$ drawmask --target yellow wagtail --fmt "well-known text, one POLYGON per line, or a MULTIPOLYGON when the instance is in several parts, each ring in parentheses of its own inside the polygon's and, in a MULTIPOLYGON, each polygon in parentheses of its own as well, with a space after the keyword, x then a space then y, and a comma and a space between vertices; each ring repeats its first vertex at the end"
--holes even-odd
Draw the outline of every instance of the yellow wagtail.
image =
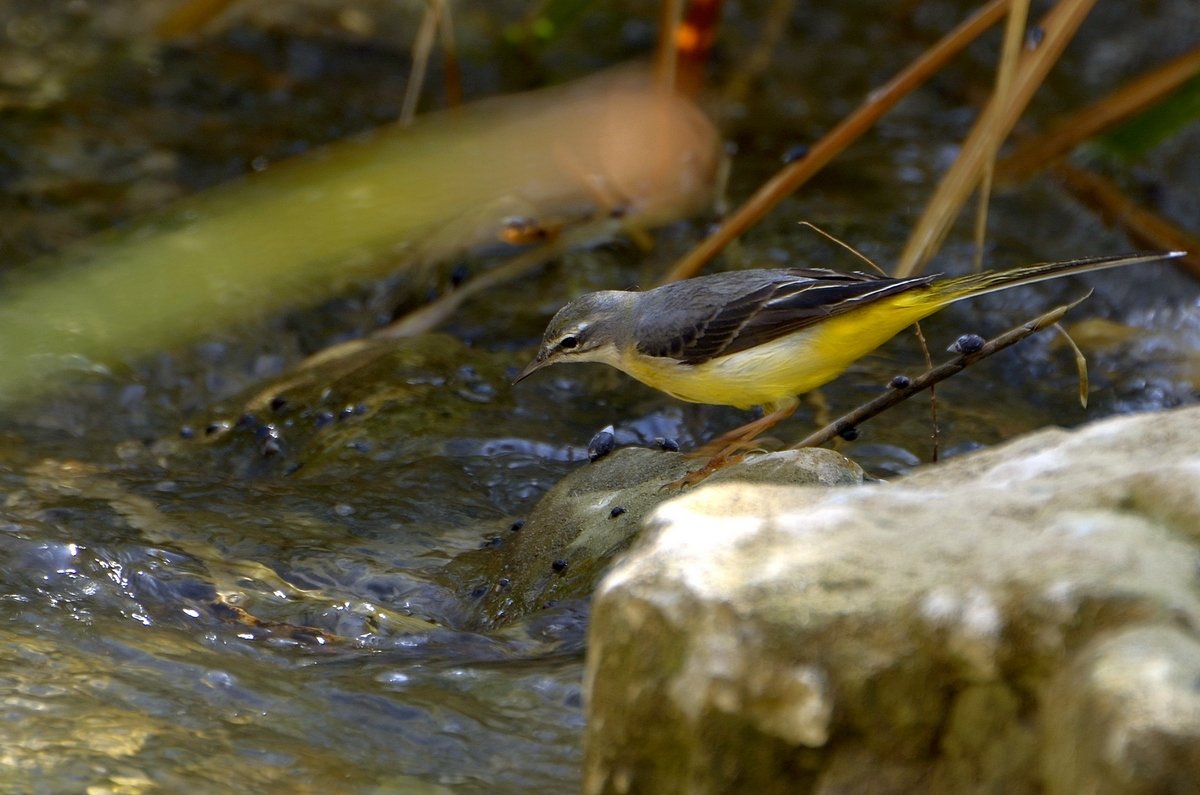
POLYGON ((535 359, 518 374, 514 384, 547 365, 573 361, 605 363, 652 387, 685 401, 741 407, 763 406, 765 416, 722 437, 719 441, 748 440, 795 412, 801 395, 834 379, 852 363, 883 344, 906 327, 956 301, 1017 286, 1073 274, 1182 256, 1183 252, 1157 252, 1046 263, 945 279, 935 275, 899 278, 817 269, 755 269, 706 275, 643 291, 602 291, 586 294, 564 306, 550 321, 535 359))

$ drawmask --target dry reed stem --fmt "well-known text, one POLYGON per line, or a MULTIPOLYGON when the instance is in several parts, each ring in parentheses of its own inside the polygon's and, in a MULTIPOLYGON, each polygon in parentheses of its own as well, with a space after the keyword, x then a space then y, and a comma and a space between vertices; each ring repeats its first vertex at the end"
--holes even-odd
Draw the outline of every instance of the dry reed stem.
POLYGON ((439 28, 443 62, 443 88, 447 107, 455 108, 461 105, 463 101, 462 76, 458 56, 458 51, 453 22, 453 16, 448 0, 441 0, 446 5, 441 17, 439 28))
POLYGON ((736 69, 726 82, 720 93, 721 104, 728 105, 743 102, 754 81, 766 72, 770 65, 772 57, 788 27, 788 23, 795 6, 795 0, 770 0, 764 13, 761 36, 749 53, 740 59, 736 69))
POLYGON ((661 90, 675 91, 678 62, 678 36, 682 26, 684 11, 684 0, 661 0, 659 14, 659 38, 655 56, 654 71, 656 83, 661 90))
POLYGON ((1131 80, 1104 98, 1082 109, 1061 117, 1049 124, 1047 133, 1027 139, 998 164, 998 177, 1003 182, 1010 183, 1025 180, 1084 141, 1152 106, 1200 72, 1200 47, 1131 80))
POLYGON ((169 40, 179 38, 197 32, 233 4, 236 0, 189 0, 176 7, 157 25, 156 32, 159 37, 169 40))
MULTIPOLYGON (((1008 99, 1023 43, 1025 39, 1029 7, 1029 0, 1014 0, 1007 19, 1000 63, 997 70, 995 96, 997 102, 1006 103, 1008 99)), ((981 271, 986 232, 988 209, 995 167, 995 158, 1000 142, 996 141, 996 147, 988 151, 980 185, 976 216, 975 235, 975 252, 973 266, 974 271, 981 271)))
POLYGON ((1200 278, 1200 239, 1160 216, 1139 206, 1108 179, 1091 171, 1063 162, 1051 168, 1052 175, 1080 201, 1093 209, 1106 220, 1119 226, 1138 244, 1158 249, 1188 252, 1174 261, 1176 265, 1183 268, 1196 278, 1200 278))
POLYGON ((787 166, 766 183, 713 233, 679 261, 662 281, 669 282, 693 276, 735 238, 754 225, 781 201, 818 172, 843 150, 860 137, 904 97, 940 70, 951 59, 1004 16, 1010 0, 992 0, 926 51, 888 83, 870 94, 859 107, 812 147, 806 157, 787 166))
POLYGON ((448 12, 444 0, 426 0, 426 7, 412 47, 412 66, 406 87, 397 123, 402 127, 410 126, 415 118, 417 105, 424 85, 428 63, 444 11, 448 12))
POLYGON ((1004 102, 990 101, 969 134, 956 160, 944 176, 912 233, 901 256, 895 272, 898 277, 910 276, 920 271, 940 246, 966 200, 979 182, 985 163, 1010 131, 1094 4, 1095 0, 1060 0, 1039 25, 1045 36, 1036 49, 1023 54, 1009 95, 1004 102))

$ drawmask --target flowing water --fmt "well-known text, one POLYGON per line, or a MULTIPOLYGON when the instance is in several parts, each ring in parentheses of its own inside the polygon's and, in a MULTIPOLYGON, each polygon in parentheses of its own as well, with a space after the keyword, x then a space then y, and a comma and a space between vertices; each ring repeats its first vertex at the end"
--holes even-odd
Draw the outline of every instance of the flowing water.
MULTIPOLYGON (((181 348, 107 366, 81 361, 74 376, 0 419, 0 792, 560 793, 578 788, 586 605, 566 602, 492 632, 475 628, 472 594, 444 573, 446 562, 467 551, 502 544, 539 495, 585 457, 588 437, 611 421, 621 445, 674 437, 685 449, 744 418, 730 409, 681 405, 598 366, 548 369, 514 389, 509 386, 551 311, 578 290, 647 283, 704 231, 703 218, 666 229, 648 254, 622 240, 569 254, 548 271, 469 302, 443 332, 365 349, 349 367, 294 384, 286 374, 305 354, 363 332, 399 305, 410 306, 495 263, 485 252, 396 283, 363 285, 322 305, 262 319, 181 348)), ((3 262, 9 267, 251 167, 395 117, 415 13, 350 3, 246 4, 202 37, 165 47, 148 37, 150 3, 6 2, 0 3, 8 46, 1 60, 3 262)), ((1165 266, 1093 279, 1102 289, 1078 314, 1116 321, 1077 328, 1090 347, 1092 408, 1080 409, 1070 352, 1045 334, 938 387, 941 453, 957 453, 1034 428, 1195 400, 1200 333, 1195 286, 1165 266)), ((943 97, 987 82, 988 50, 903 106, 873 135, 731 251, 733 261, 860 268, 853 259, 795 224, 811 219, 886 263, 971 119, 943 97)), ((909 33, 892 20, 870 20, 872 4, 847 11, 796 10, 775 62, 750 94, 713 105, 722 129, 738 144, 731 194, 741 197, 772 171, 788 147, 810 140, 963 12, 952 4, 923 4, 909 33)), ((503 44, 503 28, 522 8, 458 4, 468 90, 483 93, 573 74, 643 51, 653 39, 652 19, 607 6, 539 54, 537 63, 503 44)), ((995 200, 990 255, 997 265, 1124 251, 1131 244, 1043 182, 995 200)), ((879 476, 900 472, 930 458, 929 403, 919 400, 874 421, 844 451, 879 476)), ((995 333, 1081 291, 1075 282, 959 306, 925 326, 936 357, 961 332, 995 333)), ((920 349, 905 339, 853 369, 777 433, 797 437, 820 415, 875 395, 893 374, 922 368, 920 349)), ((1138 166, 1165 213, 1188 214, 1200 133, 1192 128, 1138 166)), ((1062 103, 1078 102, 1129 73, 1093 48, 1067 58, 1085 79, 1060 79, 1048 92, 1062 103)), ((759 32, 760 7, 733 3, 717 72, 731 74, 759 32)), ((1111 10, 1086 35, 1124 47, 1130 64, 1159 46, 1153 38, 1131 40, 1111 10)), ((970 251, 959 231, 938 262, 950 269, 970 251)), ((1154 29, 1177 25, 1187 3, 1164 6, 1154 29)))

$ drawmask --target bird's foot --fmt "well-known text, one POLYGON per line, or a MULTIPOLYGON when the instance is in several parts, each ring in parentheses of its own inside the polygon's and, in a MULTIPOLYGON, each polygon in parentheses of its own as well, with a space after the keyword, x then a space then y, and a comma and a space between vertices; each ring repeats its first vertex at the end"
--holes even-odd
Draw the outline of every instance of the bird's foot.
MULTIPOLYGON (((724 446, 708 457, 707 461, 699 468, 688 473, 682 477, 663 486, 661 490, 676 491, 695 486, 716 472, 725 467, 742 461, 748 452, 757 449, 752 440, 739 440, 724 446)), ((692 456, 697 455, 711 447, 710 443, 692 456)))
POLYGON ((663 487, 667 490, 677 490, 695 485, 726 466, 743 460, 747 452, 762 448, 755 440, 763 433, 794 413, 798 405, 798 401, 790 401, 759 418, 736 428, 726 433, 690 454, 689 457, 708 457, 707 462, 698 469, 663 487))

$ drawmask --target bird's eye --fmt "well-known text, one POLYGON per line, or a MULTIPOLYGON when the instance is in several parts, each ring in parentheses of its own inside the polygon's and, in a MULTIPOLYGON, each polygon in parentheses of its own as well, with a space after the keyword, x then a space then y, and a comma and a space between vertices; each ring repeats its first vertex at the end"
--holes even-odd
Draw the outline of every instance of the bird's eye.
POLYGON ((580 342, 577 336, 566 336, 560 340, 559 345, 560 349, 569 350, 576 348, 580 342))

